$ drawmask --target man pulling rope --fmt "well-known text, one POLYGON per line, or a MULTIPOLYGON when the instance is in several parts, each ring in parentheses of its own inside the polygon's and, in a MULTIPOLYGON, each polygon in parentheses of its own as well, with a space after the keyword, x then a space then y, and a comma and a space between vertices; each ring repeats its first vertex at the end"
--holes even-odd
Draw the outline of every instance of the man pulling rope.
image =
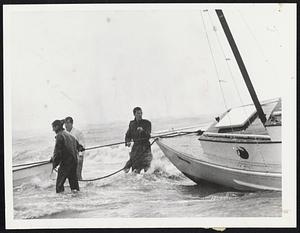
POLYGON ((152 157, 151 146, 149 140, 151 136, 151 122, 142 118, 142 109, 139 107, 134 107, 133 112, 135 119, 130 121, 128 129, 125 136, 125 146, 130 147, 132 141, 134 142, 130 154, 130 158, 125 166, 125 172, 128 172, 131 167, 133 172, 140 173, 142 169, 146 172, 150 167, 153 156, 152 157))

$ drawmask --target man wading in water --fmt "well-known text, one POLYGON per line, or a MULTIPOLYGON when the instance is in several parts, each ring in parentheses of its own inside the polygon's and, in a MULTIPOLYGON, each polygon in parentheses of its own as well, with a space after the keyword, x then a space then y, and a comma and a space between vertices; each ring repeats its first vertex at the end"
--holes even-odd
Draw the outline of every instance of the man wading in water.
POLYGON ((77 168, 77 164, 78 158, 77 160, 78 151, 83 151, 84 149, 78 142, 75 137, 65 131, 63 127, 63 122, 59 120, 55 120, 52 124, 53 131, 56 133, 56 141, 53 156, 51 160, 53 164, 53 170, 59 165, 56 183, 56 192, 59 193, 64 191, 64 184, 67 177, 72 191, 79 191, 78 181, 76 172, 77 168))
POLYGON ((128 172, 132 167, 132 171, 137 172, 135 173, 140 173, 143 168, 145 172, 149 169, 152 159, 151 146, 149 141, 150 137, 151 129, 151 122, 142 118, 142 109, 139 107, 134 107, 133 112, 135 119, 130 121, 128 129, 125 136, 125 145, 130 147, 132 139, 134 143, 132 149, 130 153, 130 157, 129 161, 125 164, 125 172, 128 172))
MULTIPOLYGON (((66 130, 68 132, 75 137, 79 144, 85 147, 85 142, 84 137, 81 131, 78 130, 73 127, 73 118, 69 116, 70 117, 66 117, 64 121, 66 130)), ((84 154, 84 151, 78 153, 77 174, 77 178, 80 180, 82 180, 82 170, 84 154)))

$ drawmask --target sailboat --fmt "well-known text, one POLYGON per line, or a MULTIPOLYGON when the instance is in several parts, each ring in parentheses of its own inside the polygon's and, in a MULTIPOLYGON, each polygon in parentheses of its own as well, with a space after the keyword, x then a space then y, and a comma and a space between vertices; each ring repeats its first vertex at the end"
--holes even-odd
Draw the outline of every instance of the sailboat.
POLYGON ((244 105, 229 109, 214 120, 214 121, 205 131, 202 135, 192 135, 177 137, 169 137, 161 138, 156 141, 159 147, 170 161, 186 176, 197 183, 209 182, 233 188, 239 190, 275 190, 280 191, 282 186, 281 155, 281 98, 272 99, 260 102, 257 96, 226 20, 222 10, 216 9, 216 13, 232 50, 252 100, 253 104, 244 105))

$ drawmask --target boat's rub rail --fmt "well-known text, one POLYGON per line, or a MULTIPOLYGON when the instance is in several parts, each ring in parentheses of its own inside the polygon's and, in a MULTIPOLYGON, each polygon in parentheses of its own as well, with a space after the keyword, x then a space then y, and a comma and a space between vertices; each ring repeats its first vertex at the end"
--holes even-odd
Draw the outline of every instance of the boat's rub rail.
POLYGON ((271 137, 268 135, 261 135, 243 134, 225 133, 218 133, 208 132, 204 132, 202 136, 218 138, 223 138, 240 139, 244 139, 261 140, 271 140, 271 137))

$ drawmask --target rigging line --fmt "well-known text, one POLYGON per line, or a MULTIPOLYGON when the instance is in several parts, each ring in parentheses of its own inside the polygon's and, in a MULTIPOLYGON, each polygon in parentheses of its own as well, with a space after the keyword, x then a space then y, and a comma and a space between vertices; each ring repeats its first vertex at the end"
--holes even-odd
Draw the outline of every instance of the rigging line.
POLYGON ((246 27, 249 31, 251 35, 254 39, 258 47, 260 52, 261 52, 261 54, 264 58, 268 58, 265 55, 265 54, 260 44, 254 34, 252 30, 242 14, 240 10, 237 10, 237 11, 239 14, 242 20, 246 27))
MULTIPOLYGON (((249 25, 246 19, 243 15, 240 10, 237 10, 237 11, 239 14, 244 24, 250 33, 254 40, 263 58, 264 58, 268 61, 266 61, 268 64, 269 59, 260 43, 259 42, 259 41, 255 35, 255 34, 249 25)), ((277 35, 278 34, 279 34, 277 30, 276 28, 277 35)))
MULTIPOLYGON (((232 71, 227 60, 226 59, 225 53, 222 45, 221 44, 220 40, 218 36, 217 30, 215 30, 215 34, 220 47, 222 51, 223 56, 225 57, 226 63, 232 79, 237 93, 242 104, 243 106, 244 104, 239 91, 236 84, 232 71)), ((213 25, 214 27, 212 18, 211 16, 208 11, 208 13, 212 27, 213 25)), ((263 162, 265 167, 267 167, 267 166, 263 157, 261 154, 263 162)), ((251 120, 251 117, 247 119, 248 124, 250 125, 251 123, 250 118, 251 120)), ((243 111, 246 115, 247 114, 245 109, 243 107, 243 111)), ((255 140, 258 146, 258 141, 256 138, 255 140)), ((239 131, 240 134, 242 134, 242 131, 239 131)), ((233 128, 230 129, 233 131, 233 128)))
MULTIPOLYGON (((239 91, 237 87, 236 80, 235 82, 234 76, 229 64, 228 60, 226 58, 225 52, 223 47, 220 41, 217 30, 214 30, 219 46, 221 49, 223 55, 226 62, 227 67, 229 71, 231 78, 234 84, 235 89, 240 100, 242 106, 244 103, 241 96, 239 91)), ((214 29, 215 27, 210 13, 208 12, 209 17, 211 25, 212 25, 214 29)), ((242 108, 245 115, 247 115, 245 108, 242 108)), ((248 120, 247 120, 249 124, 251 123, 249 118, 248 120)), ((232 130, 233 132, 233 127, 232 130)))
POLYGON ((152 134, 153 136, 161 134, 166 133, 176 132, 189 129, 198 128, 200 127, 203 128, 209 124, 211 124, 212 121, 211 120, 209 121, 203 122, 196 125, 189 126, 180 128, 174 128, 162 130, 153 132, 152 134))
POLYGON ((245 18, 241 12, 242 11, 238 10, 237 11, 239 14, 243 22, 246 26, 246 27, 250 33, 250 34, 253 38, 257 46, 259 51, 260 51, 262 57, 268 65, 271 71, 276 78, 276 75, 273 69, 272 68, 271 64, 269 62, 270 59, 269 58, 265 53, 257 38, 256 37, 251 28, 247 22, 245 18))
MULTIPOLYGON (((218 72, 216 63, 215 58, 212 51, 211 43, 210 43, 207 31, 205 24, 203 15, 201 11, 200 10, 201 15, 204 28, 206 35, 206 36, 208 43, 211 55, 212 55, 213 62, 216 72, 218 80, 219 86, 221 91, 224 104, 227 111, 229 110, 228 106, 227 106, 225 97, 222 87, 219 75, 219 72, 218 72)), ((231 120, 229 117, 229 119, 231 125, 231 120)), ((207 9, 206 11, 208 11, 207 9)))
MULTIPOLYGON (((249 26, 246 22, 245 20, 244 22, 248 28, 248 29, 251 33, 255 40, 258 45, 259 45, 257 40, 253 33, 252 32, 249 26)), ((232 75, 232 78, 236 88, 238 94, 241 102, 243 105, 243 102, 239 92, 236 86, 235 80, 234 79, 232 75)), ((263 162, 265 167, 267 167, 267 166, 264 159, 262 154, 261 154, 263 162)), ((239 12, 242 19, 243 20, 244 20, 243 16, 242 16, 240 11, 238 9, 238 13, 239 12)), ((250 118, 246 121, 250 124, 249 125, 251 124, 250 119, 252 118, 250 118)), ((258 141, 256 138, 255 140, 257 144, 258 147, 259 145, 258 146, 258 141)), ((244 113, 246 113, 245 109, 244 108, 244 113)), ((263 54, 262 48, 261 51, 263 54)), ((223 49, 221 45, 220 47, 223 49)), ((230 72, 231 74, 231 69, 230 72)), ((217 33, 216 34, 217 36, 217 33)))
MULTIPOLYGON (((241 104, 244 105, 244 104, 239 91, 237 87, 236 80, 235 82, 234 76, 229 64, 228 60, 226 58, 225 52, 223 47, 220 41, 217 30, 214 30, 215 32, 216 37, 220 48, 221 48, 222 53, 225 59, 229 72, 234 84, 235 88, 240 100, 241 104)), ((212 18, 209 12, 208 13, 212 26, 214 26, 212 18)))

